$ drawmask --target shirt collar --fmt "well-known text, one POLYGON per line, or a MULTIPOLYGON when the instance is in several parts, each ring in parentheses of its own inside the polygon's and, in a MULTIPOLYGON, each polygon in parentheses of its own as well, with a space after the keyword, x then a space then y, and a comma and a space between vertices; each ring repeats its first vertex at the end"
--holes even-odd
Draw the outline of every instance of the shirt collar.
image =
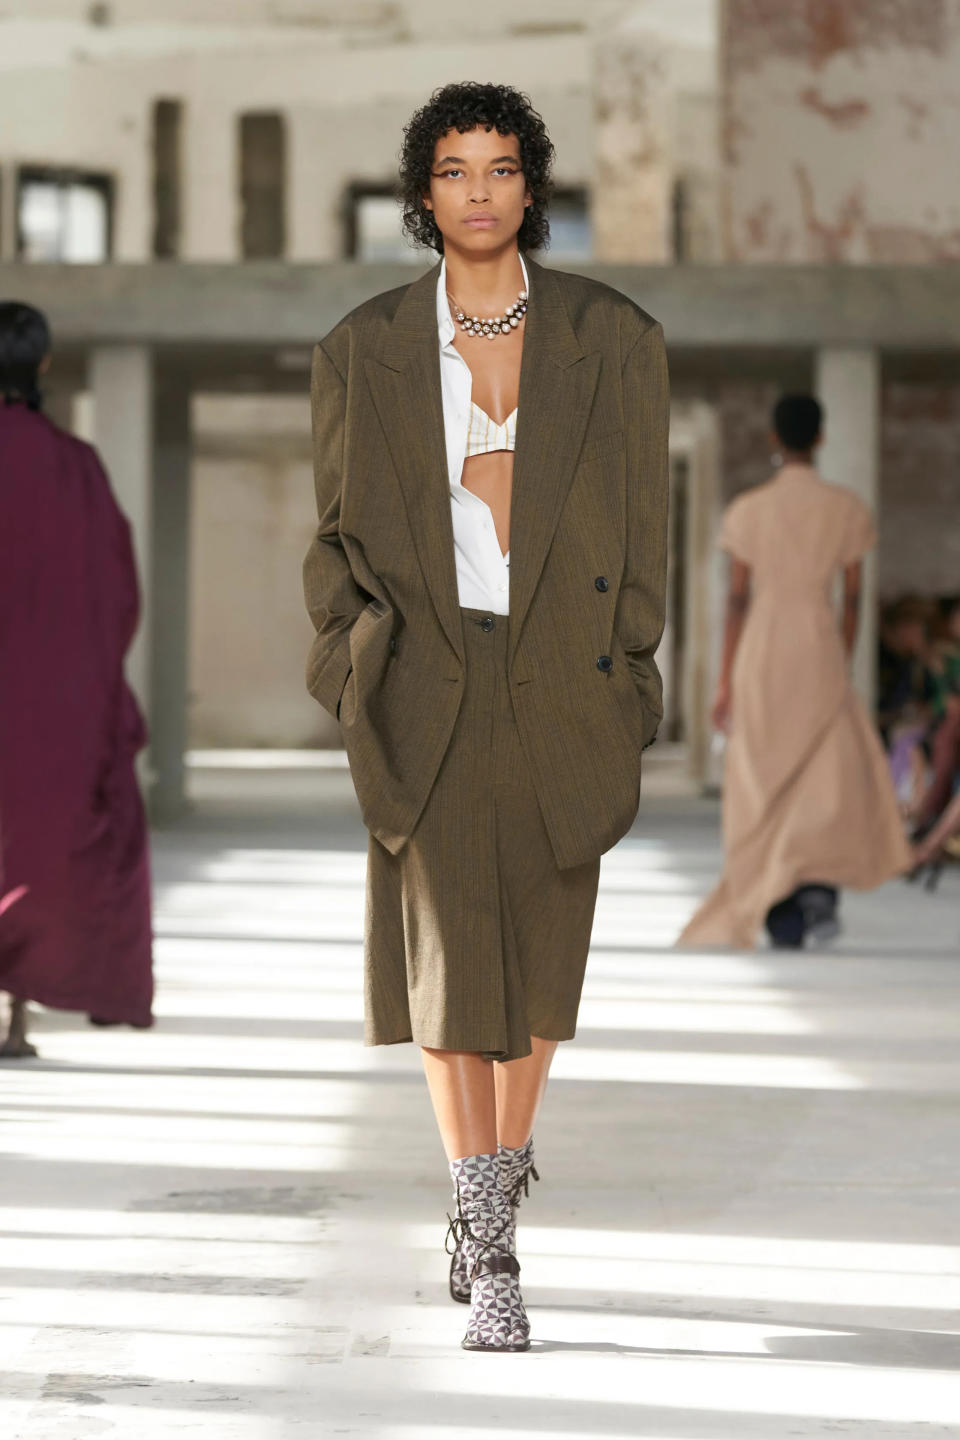
MULTIPOLYGON (((442 349, 451 345, 455 337, 456 328, 451 315, 446 293, 446 262, 443 256, 438 280, 436 309, 439 341, 442 349)), ((523 287, 529 294, 529 282, 527 269, 522 253, 519 255, 523 278, 523 287)))

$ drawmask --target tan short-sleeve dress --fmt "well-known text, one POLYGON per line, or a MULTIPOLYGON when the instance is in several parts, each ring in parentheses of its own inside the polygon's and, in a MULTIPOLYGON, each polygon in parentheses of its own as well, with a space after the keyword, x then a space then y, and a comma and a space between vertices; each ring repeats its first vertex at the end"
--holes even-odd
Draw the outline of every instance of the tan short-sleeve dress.
POLYGON ((911 858, 884 752, 865 708, 852 688, 835 609, 834 586, 838 570, 862 558, 876 542, 871 512, 852 491, 824 482, 810 466, 788 465, 772 481, 734 500, 724 516, 719 544, 751 568, 751 602, 732 674, 731 725, 726 754, 723 803, 724 869, 721 880, 682 933, 677 944, 752 947, 769 909, 805 883, 869 890, 909 868, 911 858))

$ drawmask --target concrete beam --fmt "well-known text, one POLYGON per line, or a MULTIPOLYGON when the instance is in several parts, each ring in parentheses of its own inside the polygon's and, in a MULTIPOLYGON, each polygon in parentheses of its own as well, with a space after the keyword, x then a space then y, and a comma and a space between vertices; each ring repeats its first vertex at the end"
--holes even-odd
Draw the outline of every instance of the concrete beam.
MULTIPOLYGON (((364 265, 346 261, 323 265, 253 262, 241 264, 172 264, 81 266, 0 265, 0 295, 15 295, 48 311, 57 341, 72 344, 133 343, 168 345, 307 345, 328 331, 344 314, 374 294, 410 282, 420 271, 404 265, 364 265)), ((822 346, 865 346, 895 350, 960 350, 960 266, 666 266, 588 265, 579 269, 628 295, 663 322, 671 347, 818 348, 822 346)))

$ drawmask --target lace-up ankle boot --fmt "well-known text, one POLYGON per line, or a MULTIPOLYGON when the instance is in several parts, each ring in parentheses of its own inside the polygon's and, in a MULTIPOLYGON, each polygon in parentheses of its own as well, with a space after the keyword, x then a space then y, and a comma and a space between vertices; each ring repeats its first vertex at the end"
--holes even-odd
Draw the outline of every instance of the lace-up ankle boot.
POLYGON ((522 1351, 530 1348, 529 1327, 519 1287, 520 1267, 515 1254, 515 1229, 511 1207, 502 1187, 498 1155, 490 1154, 462 1158, 450 1163, 457 1213, 450 1221, 448 1236, 459 1247, 470 1283, 470 1316, 462 1347, 467 1350, 522 1351))
MULTIPOLYGON (((539 1181, 539 1175, 535 1167, 533 1140, 532 1136, 522 1147, 514 1148, 499 1145, 498 1156, 502 1188, 512 1207, 514 1223, 521 1199, 529 1195, 530 1180, 539 1181)), ((456 1245, 452 1254, 449 1277, 449 1286, 451 1297, 461 1303, 469 1303, 471 1292, 468 1266, 464 1257, 462 1246, 456 1245)))
POLYGON ((520 1148, 513 1148, 500 1145, 498 1149, 502 1186, 514 1212, 514 1220, 522 1199, 529 1196, 530 1180, 539 1181, 539 1175, 535 1165, 533 1136, 520 1148))

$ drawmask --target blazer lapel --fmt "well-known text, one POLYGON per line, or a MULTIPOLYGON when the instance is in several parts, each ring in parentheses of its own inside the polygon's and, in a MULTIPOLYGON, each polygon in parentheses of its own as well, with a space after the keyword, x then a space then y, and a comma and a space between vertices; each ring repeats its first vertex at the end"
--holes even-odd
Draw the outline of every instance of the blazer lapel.
POLYGON ((557 276, 529 260, 530 304, 527 314, 521 370, 511 512, 510 589, 510 652, 512 658, 530 602, 535 592, 573 476, 591 410, 600 367, 600 353, 585 355, 567 314, 557 276))
POLYGON ((427 587, 444 631, 458 656, 464 658, 462 626, 459 610, 450 495, 447 470, 436 315, 437 265, 409 287, 398 307, 380 360, 367 359, 364 366, 376 409, 389 443, 391 455, 404 495, 411 532, 427 587))

